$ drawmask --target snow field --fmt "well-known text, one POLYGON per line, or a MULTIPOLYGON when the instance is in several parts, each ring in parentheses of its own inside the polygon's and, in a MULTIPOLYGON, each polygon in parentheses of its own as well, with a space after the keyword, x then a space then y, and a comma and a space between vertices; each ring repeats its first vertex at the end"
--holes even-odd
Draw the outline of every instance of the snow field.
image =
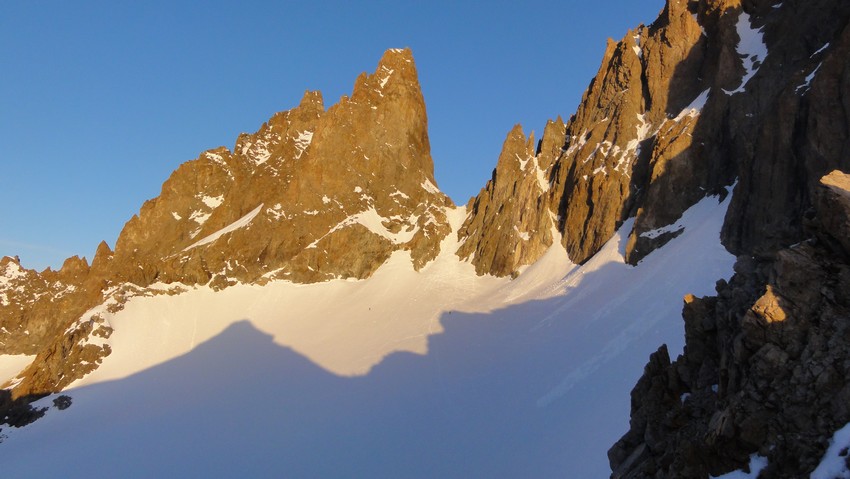
MULTIPOLYGON (((607 449, 628 429, 629 394, 651 352, 666 342, 674 357, 684 345, 681 312, 683 294, 712 295, 715 280, 731 276, 734 259, 719 243, 719 233, 728 202, 707 197, 679 219, 686 231, 634 267, 625 265, 621 254, 632 223, 626 223, 598 254, 582 266, 572 264, 558 245, 514 280, 475 276, 472 265, 457 260, 455 233, 444 239, 440 256, 419 272, 413 271, 408 253, 398 252, 368 280, 299 285, 280 281, 261 286, 239 285, 217 292, 201 286, 179 295, 133 298, 122 311, 106 317, 115 331, 109 341, 113 351, 100 368, 65 392, 75 401, 67 411, 50 410, 45 417, 27 428, 1 431, 7 437, 0 447, 0 460, 9 476, 176 477, 206 475, 221 477, 608 477, 607 449)), ((464 219, 464 209, 448 211, 455 231, 464 219)))

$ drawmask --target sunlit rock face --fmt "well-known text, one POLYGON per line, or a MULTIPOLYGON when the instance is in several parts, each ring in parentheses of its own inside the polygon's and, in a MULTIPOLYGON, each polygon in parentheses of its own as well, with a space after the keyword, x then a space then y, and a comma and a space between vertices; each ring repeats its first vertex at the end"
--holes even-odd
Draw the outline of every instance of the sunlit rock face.
POLYGON ((541 257, 552 243, 555 221, 548 207, 550 183, 548 173, 564 139, 564 124, 559 120, 548 123, 539 152, 535 143, 533 134, 526 137, 520 125, 516 125, 506 138, 493 175, 479 195, 471 200, 468 208, 470 212, 458 234, 463 243, 456 253, 463 259, 470 259, 479 274, 490 274, 504 276, 515 274, 520 266, 531 264, 541 257))
POLYGON ((443 208, 452 202, 436 188, 427 130, 426 111, 410 50, 388 50, 373 74, 363 74, 356 80, 353 93, 325 111, 320 92, 307 92, 298 108, 275 115, 254 134, 241 134, 233 151, 220 148, 204 152, 198 159, 181 166, 164 185, 161 196, 144 204, 139 215, 130 220, 118 239, 112 267, 126 274, 124 279, 140 285, 156 281, 194 283, 254 282, 263 279, 284 278, 299 282, 314 282, 339 277, 366 278, 396 250, 410 250, 417 269, 435 257, 448 227, 443 208))
MULTIPOLYGON (((730 204, 721 233, 710 234, 739 256, 735 278, 717 283, 717 297, 686 296, 684 314, 687 349, 673 360, 664 345, 653 355, 632 395, 632 421, 627 432, 608 453, 615 477, 703 477, 739 468, 757 453, 769 458, 768 475, 800 478, 813 468, 829 434, 850 419, 848 324, 848 177, 833 169, 849 172, 850 4, 833 0, 794 1, 668 0, 656 21, 610 42, 574 116, 547 122, 539 141, 518 124, 508 133, 491 178, 460 219, 434 182, 425 108, 410 50, 389 50, 373 73, 360 75, 351 94, 326 110, 321 93, 307 91, 298 107, 275 115, 255 133, 239 135, 234 148, 214 148, 181 166, 125 226, 113 250, 101 243, 92 262, 70 257, 59 271, 30 272, 14 258, 0 259, 0 354, 35 355, 32 365, 1 387, 0 409, 63 388, 97 368, 111 352, 109 316, 125 307, 129 297, 182 294, 192 285, 209 285, 203 291, 217 295, 282 278, 292 287, 334 279, 375 279, 379 266, 403 259, 407 274, 424 270, 450 246, 451 266, 439 265, 446 277, 459 277, 454 266, 473 267, 477 275, 514 276, 549 253, 568 254, 553 267, 555 276, 576 263, 593 264, 593 258, 624 224, 623 258, 634 266, 678 236, 688 237, 683 212, 714 194, 730 204)), ((409 351, 424 352, 438 312, 429 310, 415 327, 372 349, 357 371, 337 349, 322 350, 342 375, 363 370, 405 341, 409 351)), ((473 280, 468 290, 442 290, 452 308, 478 288, 473 280)), ((383 294, 399 284, 398 275, 378 285, 383 294)), ((349 326, 362 340, 368 346, 368 329, 349 326)), ((706 248, 694 247, 683 256, 699 257, 706 248)))
MULTIPOLYGON (((546 125, 540 144, 534 145, 517 126, 508 136, 491 180, 471 204, 470 217, 460 235, 467 240, 458 254, 471 259, 481 273, 504 275, 515 273, 520 266, 533 263, 552 242, 552 226, 560 233, 562 244, 574 262, 582 263, 596 253, 626 218, 637 215, 634 233, 627 252, 632 263, 673 236, 645 238, 639 235, 671 224, 689 207, 708 194, 716 194, 735 177, 722 161, 709 161, 707 148, 693 132, 713 86, 731 86, 733 73, 713 66, 706 56, 712 53, 699 17, 709 17, 717 12, 699 12, 697 6, 683 2, 670 2, 652 25, 630 30, 620 42, 609 40, 599 71, 584 94, 577 112, 565 124, 559 119, 546 125), (494 218, 512 218, 509 226, 494 218)), ((721 52, 714 55, 725 59, 721 52)))

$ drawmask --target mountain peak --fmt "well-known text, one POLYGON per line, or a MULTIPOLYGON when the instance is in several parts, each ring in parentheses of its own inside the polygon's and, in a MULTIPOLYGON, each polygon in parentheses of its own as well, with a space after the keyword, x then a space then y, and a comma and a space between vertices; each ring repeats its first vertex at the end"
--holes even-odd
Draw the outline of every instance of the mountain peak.
POLYGON ((405 97, 424 110, 424 100, 422 96, 412 51, 408 48, 403 49, 392 49, 385 51, 373 74, 363 73, 356 80, 351 100, 355 103, 367 103, 372 106, 378 107, 398 97, 405 97))
MULTIPOLYGON (((424 104, 409 49, 386 52, 374 74, 359 76, 350 101, 344 100, 325 111, 320 91, 306 91, 297 108, 276 114, 255 133, 240 135, 233 153, 215 149, 204 154, 211 166, 188 163, 177 170, 163 187, 163 194, 141 212, 135 224, 128 223, 116 246, 116 258, 147 256, 143 263, 158 264, 154 278, 203 284, 214 276, 242 282, 277 277, 309 282, 339 277, 366 277, 394 250, 406 244, 419 233, 427 236, 424 216, 419 226, 386 218, 399 217, 417 221, 408 209, 426 207, 426 211, 450 203, 433 185, 433 162, 430 156, 424 104), (326 244, 332 236, 367 237, 372 260, 344 261, 326 244), (359 226, 367 211, 375 211, 385 225, 377 229, 359 226), (384 229, 410 231, 410 235, 389 234, 384 229)), ((426 257, 433 257, 442 234, 434 234, 416 249, 414 262, 420 266, 426 257)), ((153 278, 139 278, 137 272, 135 278, 143 283, 153 278)), ((437 226, 446 224, 444 220, 435 221, 437 226)))
POLYGON ((319 107, 320 109, 324 110, 323 96, 321 92, 317 90, 313 91, 309 90, 306 90, 299 105, 299 108, 307 108, 311 106, 315 107, 319 107))
POLYGON ((413 55, 412 51, 408 46, 403 48, 395 48, 387 49, 382 56, 377 67, 385 66, 389 67, 403 63, 413 63, 413 55))

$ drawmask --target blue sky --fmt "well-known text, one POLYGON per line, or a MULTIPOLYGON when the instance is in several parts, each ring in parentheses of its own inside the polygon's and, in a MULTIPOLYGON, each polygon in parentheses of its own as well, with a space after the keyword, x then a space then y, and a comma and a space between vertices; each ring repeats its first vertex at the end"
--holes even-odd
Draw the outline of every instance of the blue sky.
POLYGON ((506 133, 517 123, 539 133, 549 118, 570 116, 597 69, 608 37, 621 39, 629 28, 655 20, 664 0, 558 1, 520 5, 516 2, 329 2, 143 1, 112 0, 3 2, 0 6, 0 201, 0 255, 18 255, 29 268, 58 267, 68 255, 92 256, 101 239, 113 246, 122 226, 147 200, 158 195, 163 182, 180 163, 196 158, 203 150, 223 145, 231 149, 239 132, 255 132, 273 113, 295 107, 306 89, 321 90, 327 107, 349 92, 359 72, 372 71, 386 48, 412 47, 429 116, 429 130, 438 186, 462 205, 489 180, 506 133))

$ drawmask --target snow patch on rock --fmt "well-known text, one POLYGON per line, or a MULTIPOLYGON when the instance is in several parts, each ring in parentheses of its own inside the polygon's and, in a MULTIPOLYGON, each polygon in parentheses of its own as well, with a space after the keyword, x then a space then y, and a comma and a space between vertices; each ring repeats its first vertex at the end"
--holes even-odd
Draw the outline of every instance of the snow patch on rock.
POLYGON ((757 72, 764 60, 768 54, 768 50, 763 38, 763 28, 757 29, 753 28, 751 22, 750 15, 742 11, 739 15, 736 27, 739 38, 737 46, 737 51, 742 60, 745 71, 738 88, 734 90, 722 90, 728 94, 733 94, 745 92, 745 86, 757 72))
POLYGON ((829 442, 829 446, 816 469, 810 474, 810 479, 850 479, 850 471, 847 466, 847 451, 850 447, 850 422, 835 432, 829 442))
POLYGON ((745 472, 742 470, 738 470, 719 476, 710 476, 711 479, 757 479, 760 473, 768 464, 767 458, 760 456, 756 453, 755 453, 750 456, 749 473, 745 472))
POLYGON ((187 247, 183 250, 184 252, 192 249, 198 246, 201 246, 212 242, 224 235, 246 226, 259 214, 264 205, 260 203, 255 209, 229 225, 207 236, 187 247))
POLYGON ((295 159, 300 159, 303 153, 311 143, 313 136, 313 132, 309 131, 300 132, 298 138, 295 139, 296 155, 295 159))
POLYGON ((435 184, 428 179, 426 178, 421 184, 420 186, 428 192, 432 194, 438 194, 441 192, 440 191, 435 184))

